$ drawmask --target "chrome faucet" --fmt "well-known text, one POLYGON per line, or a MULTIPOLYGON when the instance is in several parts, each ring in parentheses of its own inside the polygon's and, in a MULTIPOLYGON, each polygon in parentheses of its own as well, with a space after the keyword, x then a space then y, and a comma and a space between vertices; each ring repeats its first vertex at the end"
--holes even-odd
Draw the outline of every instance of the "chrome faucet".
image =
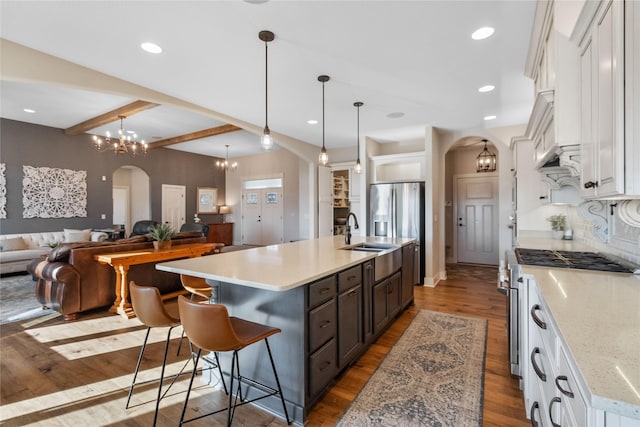
POLYGON ((357 217, 354 212, 349 212, 346 219, 346 223, 345 244, 349 245, 351 241, 351 228, 349 224, 349 220, 352 216, 354 220, 354 227, 355 229, 359 229, 359 227, 357 217))

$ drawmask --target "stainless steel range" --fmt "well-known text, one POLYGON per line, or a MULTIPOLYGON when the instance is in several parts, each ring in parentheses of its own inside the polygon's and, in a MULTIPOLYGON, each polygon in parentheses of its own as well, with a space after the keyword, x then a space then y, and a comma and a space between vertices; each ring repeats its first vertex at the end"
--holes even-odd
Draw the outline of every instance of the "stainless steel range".
POLYGON ((525 363, 523 359, 524 351, 522 339, 526 322, 526 292, 521 275, 520 265, 527 265, 544 266, 556 268, 569 268, 613 272, 640 274, 640 269, 627 263, 617 261, 593 252, 586 252, 517 248, 513 251, 506 251, 506 268, 501 267, 498 280, 498 291, 508 296, 507 310, 509 345, 511 369, 511 373, 521 377, 525 368, 525 363))

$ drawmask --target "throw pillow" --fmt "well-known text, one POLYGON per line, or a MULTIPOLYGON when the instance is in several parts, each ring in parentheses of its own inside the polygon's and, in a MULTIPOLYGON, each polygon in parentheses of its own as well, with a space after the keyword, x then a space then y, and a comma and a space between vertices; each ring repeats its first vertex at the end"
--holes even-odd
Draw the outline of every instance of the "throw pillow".
POLYGON ((9 238, 0 240, 0 251, 4 252, 8 251, 23 250, 28 248, 22 237, 16 237, 14 238, 9 238))
POLYGON ((90 241, 91 229, 78 230, 74 229, 64 229, 64 242, 86 242, 90 241))

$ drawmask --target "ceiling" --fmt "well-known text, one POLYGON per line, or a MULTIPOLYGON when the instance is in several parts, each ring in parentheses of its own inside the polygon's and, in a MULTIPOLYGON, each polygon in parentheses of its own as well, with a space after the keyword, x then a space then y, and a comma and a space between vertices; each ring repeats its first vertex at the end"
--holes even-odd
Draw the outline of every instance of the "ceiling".
MULTIPOLYGON (((319 147, 322 143, 322 85, 316 78, 323 73, 331 77, 325 85, 325 141, 328 150, 355 146, 357 130, 355 100, 365 102, 360 111, 360 134, 382 142, 421 139, 426 125, 458 131, 526 124, 534 101, 533 83, 523 74, 536 1, 277 1, 155 1, 115 2, 1 1, 0 32, 2 38, 263 128, 265 121, 265 44, 257 38, 260 30, 272 30, 276 39, 268 45, 269 128, 273 131, 319 147), (480 41, 471 40, 471 33, 483 25, 496 28, 493 37, 480 41), (152 41, 164 49, 156 56, 140 50, 141 42, 152 41), (489 83, 497 87, 490 93, 478 93, 478 88, 489 83), (486 115, 496 115, 496 120, 484 121, 486 115), (311 119, 320 121, 314 126, 306 122, 311 119)), ((2 117, 64 129, 136 101, 127 94, 100 93, 45 83, 3 79, 0 87, 2 117), (24 113, 23 108, 32 108, 36 113, 24 113)), ((127 117, 123 125, 150 142, 224 125, 226 121, 165 104, 127 117)), ((173 145, 169 147, 224 158, 227 143, 231 158, 260 152, 259 139, 254 128, 173 145)), ((89 131, 96 134, 117 133, 118 121, 89 131)))

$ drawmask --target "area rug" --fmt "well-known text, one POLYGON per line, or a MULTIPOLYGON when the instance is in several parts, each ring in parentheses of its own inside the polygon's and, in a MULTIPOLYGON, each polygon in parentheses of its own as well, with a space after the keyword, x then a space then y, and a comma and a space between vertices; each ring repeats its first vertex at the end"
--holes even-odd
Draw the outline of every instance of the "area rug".
POLYGON ((337 424, 342 427, 351 426, 442 426, 461 427, 482 425, 482 408, 487 326, 486 320, 421 310, 343 415, 337 424))
POLYGON ((0 324, 4 324, 17 321, 33 318, 52 313, 55 311, 49 309, 43 310, 41 304, 37 301, 35 293, 35 282, 29 274, 24 275, 10 276, 0 278, 0 324))

